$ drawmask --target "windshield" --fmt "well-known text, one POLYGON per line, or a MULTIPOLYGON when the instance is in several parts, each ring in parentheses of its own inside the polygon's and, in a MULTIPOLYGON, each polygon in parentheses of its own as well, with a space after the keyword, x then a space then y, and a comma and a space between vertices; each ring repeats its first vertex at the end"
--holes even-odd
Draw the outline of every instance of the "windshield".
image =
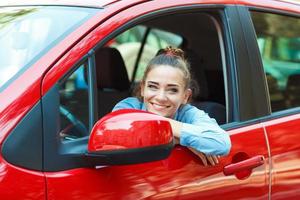
POLYGON ((70 7, 46 6, 31 7, 28 6, 24 7, 12 7, 0 8, 0 91, 9 80, 21 73, 46 52, 54 45, 64 38, 68 34, 93 15, 99 10, 90 8, 70 7))

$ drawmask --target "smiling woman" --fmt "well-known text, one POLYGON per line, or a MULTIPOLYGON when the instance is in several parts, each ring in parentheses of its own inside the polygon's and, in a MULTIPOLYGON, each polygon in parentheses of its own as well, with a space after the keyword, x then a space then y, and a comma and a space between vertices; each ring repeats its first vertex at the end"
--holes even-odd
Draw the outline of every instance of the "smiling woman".
POLYGON ((4 88, 6 83, 15 76, 22 73, 29 66, 48 51, 51 47, 61 41, 63 35, 65 35, 80 25, 95 13, 96 9, 71 7, 45 6, 29 6, 25 7, 9 7, 0 9, 0 47, 1 45, 0 53, 1 57, 0 62, 0 90, 4 88))
POLYGON ((216 155, 221 155, 228 154, 231 145, 229 136, 225 131, 221 129, 215 120, 211 118, 201 110, 187 103, 192 95, 192 81, 188 63, 185 59, 183 50, 176 48, 168 47, 159 51, 157 56, 154 57, 147 66, 144 76, 137 91, 137 98, 133 97, 128 98, 118 103, 114 108, 114 110, 129 108, 144 110, 164 117, 170 122, 174 136, 178 139, 181 145, 189 147, 191 150, 201 158, 203 158, 203 153, 205 154, 208 161, 213 165, 217 164, 218 162, 216 155))

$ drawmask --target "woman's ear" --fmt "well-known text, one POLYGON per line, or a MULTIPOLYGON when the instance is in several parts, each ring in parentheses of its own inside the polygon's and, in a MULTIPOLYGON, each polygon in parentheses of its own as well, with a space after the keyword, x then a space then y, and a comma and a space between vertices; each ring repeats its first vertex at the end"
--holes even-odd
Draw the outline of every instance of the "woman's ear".
POLYGON ((183 103, 184 104, 188 103, 188 102, 190 99, 192 95, 192 90, 188 88, 189 89, 186 89, 183 103))

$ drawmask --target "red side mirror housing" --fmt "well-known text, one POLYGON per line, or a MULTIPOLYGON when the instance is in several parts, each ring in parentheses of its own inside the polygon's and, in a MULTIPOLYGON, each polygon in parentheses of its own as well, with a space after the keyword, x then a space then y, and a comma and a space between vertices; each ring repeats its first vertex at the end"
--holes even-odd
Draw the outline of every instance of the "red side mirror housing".
POLYGON ((129 164, 153 161, 167 158, 171 151, 173 146, 173 136, 170 123, 163 117, 140 110, 130 109, 126 109, 120 110, 108 114, 98 121, 93 128, 91 133, 88 145, 88 157, 92 158, 99 165, 129 164))

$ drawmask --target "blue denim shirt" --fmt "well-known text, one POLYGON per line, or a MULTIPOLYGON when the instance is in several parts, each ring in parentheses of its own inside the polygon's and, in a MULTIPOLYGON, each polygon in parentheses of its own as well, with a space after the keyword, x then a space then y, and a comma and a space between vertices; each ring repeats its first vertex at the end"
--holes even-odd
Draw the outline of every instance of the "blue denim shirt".
MULTIPOLYGON (((180 144, 184 146, 191 147, 195 149, 208 155, 224 155, 229 153, 231 146, 230 138, 228 134, 218 125, 215 119, 211 118, 203 111, 189 104, 187 104, 180 107, 177 111, 173 119, 183 123, 180 135, 180 144)), ((113 109, 113 111, 121 109, 131 108, 133 109, 146 110, 144 103, 139 101, 136 97, 129 97, 117 103, 113 109)))

